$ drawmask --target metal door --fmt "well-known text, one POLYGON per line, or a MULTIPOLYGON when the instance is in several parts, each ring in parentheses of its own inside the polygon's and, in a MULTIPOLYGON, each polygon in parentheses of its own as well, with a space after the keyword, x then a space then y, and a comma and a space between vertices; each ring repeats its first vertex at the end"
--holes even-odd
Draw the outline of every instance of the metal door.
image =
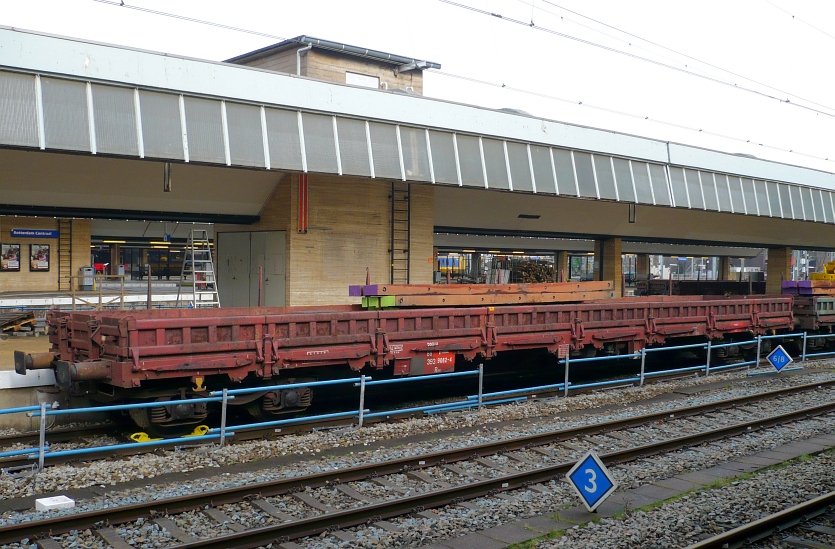
POLYGON ((227 233, 218 233, 216 237, 217 247, 217 276, 220 299, 222 307, 250 306, 249 292, 250 282, 250 232, 229 232, 227 233))
POLYGON ((250 251, 251 249, 250 268, 251 281, 249 297, 252 306, 256 306, 258 302, 259 278, 259 267, 263 268, 263 302, 265 306, 285 306, 285 274, 286 252, 286 233, 282 231, 251 232, 250 251))

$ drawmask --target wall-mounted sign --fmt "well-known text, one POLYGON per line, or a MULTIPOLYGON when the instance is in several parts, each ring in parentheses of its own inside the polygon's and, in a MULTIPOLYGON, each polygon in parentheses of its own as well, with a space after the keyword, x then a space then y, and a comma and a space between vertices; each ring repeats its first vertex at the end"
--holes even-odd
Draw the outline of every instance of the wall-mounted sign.
POLYGON ((59 234, 59 230, 39 229, 11 228, 11 237, 34 238, 58 238, 59 234))
POLYGON ((5 243, 0 245, 0 271, 20 271, 20 244, 9 244, 5 243))
POLYGON ((49 271, 50 267, 50 246, 46 244, 30 244, 30 271, 49 271))

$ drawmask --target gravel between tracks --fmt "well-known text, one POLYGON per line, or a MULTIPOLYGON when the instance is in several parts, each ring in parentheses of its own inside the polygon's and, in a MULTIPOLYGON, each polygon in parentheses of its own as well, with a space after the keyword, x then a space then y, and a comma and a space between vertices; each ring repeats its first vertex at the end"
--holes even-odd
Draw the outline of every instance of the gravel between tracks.
MULTIPOLYGON (((106 462, 95 462, 81 466, 58 466, 47 469, 37 480, 38 492, 99 484, 110 484, 137 478, 151 478, 160 471, 190 470, 202 467, 216 467, 278 455, 314 456, 335 447, 356 447, 355 451, 338 458, 302 461, 278 471, 258 471, 233 475, 223 474, 197 481, 124 490, 79 503, 77 510, 105 507, 248 483, 295 476, 337 467, 475 443, 583 424, 583 419, 564 420, 557 415, 571 409, 591 408, 606 404, 628 404, 663 393, 704 383, 704 377, 658 383, 641 389, 632 388, 504 407, 375 425, 360 430, 344 429, 284 437, 278 440, 248 442, 223 448, 207 448, 178 452, 167 451, 106 462), (364 449, 371 443, 422 432, 438 432, 439 436, 432 441, 376 450, 364 449), (456 436, 441 436, 442 431, 481 424, 475 432, 456 436), (504 422, 541 415, 550 416, 528 423, 525 429, 504 422)), ((545 497, 535 488, 514 493, 510 510, 501 510, 508 501, 504 495, 486 499, 489 517, 468 523, 472 509, 455 507, 465 520, 441 518, 441 525, 427 519, 403 519, 411 536, 408 541, 376 528, 357 530, 368 543, 394 546, 455 536, 477 524, 482 527, 507 521, 514 517, 553 511, 562 507, 569 497, 560 483, 550 483, 544 489, 554 497, 545 497)), ((718 456, 711 457, 710 452, 689 450, 650 460, 645 469, 639 463, 623 468, 624 479, 650 479, 659 471, 659 460, 667 463, 662 470, 677 474, 688 459, 691 466, 708 467, 733 455, 743 455, 755 448, 766 448, 825 431, 832 425, 813 421, 807 429, 784 428, 748 435, 734 442, 731 449, 717 448, 718 456)), ((801 376, 757 380, 743 386, 698 394, 688 398, 691 405, 772 389, 789 384, 800 384, 831 379, 835 374, 828 364, 810 368, 801 376)), ((0 479, 0 497, 12 497, 32 492, 33 478, 13 478, 5 476, 0 479)), ((661 402, 595 418, 601 421, 667 409, 682 404, 661 402)), ((240 506, 233 506, 226 514, 236 513, 242 523, 262 521, 240 506)), ((0 518, 0 524, 30 520, 37 515, 30 513, 12 513, 0 518)), ((341 546, 338 540, 316 540, 323 547, 341 546)), ((708 381, 739 378, 740 373, 711 377, 708 381)), ((298 501, 287 503, 294 508, 301 505, 298 501)), ((98 547, 81 543, 77 547, 98 547)))
POLYGON ((835 489, 835 452, 830 452, 783 466, 772 468, 721 487, 695 492, 655 509, 629 513, 621 520, 612 518, 568 529, 561 538, 539 542, 538 548, 586 548, 591 547, 624 548, 665 548, 684 547, 698 541, 803 502, 813 497, 835 489))

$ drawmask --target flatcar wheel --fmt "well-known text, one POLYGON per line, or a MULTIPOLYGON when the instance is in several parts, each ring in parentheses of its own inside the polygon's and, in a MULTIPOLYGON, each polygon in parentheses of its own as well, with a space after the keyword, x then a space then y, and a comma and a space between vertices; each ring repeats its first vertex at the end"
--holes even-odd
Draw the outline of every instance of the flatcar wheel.
POLYGON ((205 404, 169 406, 164 405, 168 398, 159 398, 160 406, 144 408, 133 408, 128 411, 130 418, 139 429, 152 437, 163 437, 167 438, 187 435, 192 433, 196 427, 205 421, 207 414, 205 404))
POLYGON ((268 392, 261 397, 246 404, 245 408, 248 414, 253 418, 257 420, 267 420, 302 412, 311 406, 312 398, 312 392, 309 387, 268 392))

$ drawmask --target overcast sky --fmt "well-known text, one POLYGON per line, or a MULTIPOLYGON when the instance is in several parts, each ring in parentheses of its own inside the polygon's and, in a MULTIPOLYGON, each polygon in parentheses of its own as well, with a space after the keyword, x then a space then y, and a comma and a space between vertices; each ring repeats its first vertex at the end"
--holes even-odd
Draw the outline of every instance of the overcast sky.
POLYGON ((496 108, 514 108, 547 118, 761 157, 835 172, 835 73, 832 69, 832 53, 835 49, 835 1, 819 0, 459 0, 456 5, 438 0, 306 0, 299 2, 240 0, 125 0, 125 4, 215 22, 273 35, 269 37, 234 31, 91 0, 3 0, 0 24, 4 25, 199 58, 221 60, 277 42, 280 38, 306 35, 438 62, 443 69, 426 73, 424 95, 496 108), (496 15, 465 9, 464 4, 496 15))

